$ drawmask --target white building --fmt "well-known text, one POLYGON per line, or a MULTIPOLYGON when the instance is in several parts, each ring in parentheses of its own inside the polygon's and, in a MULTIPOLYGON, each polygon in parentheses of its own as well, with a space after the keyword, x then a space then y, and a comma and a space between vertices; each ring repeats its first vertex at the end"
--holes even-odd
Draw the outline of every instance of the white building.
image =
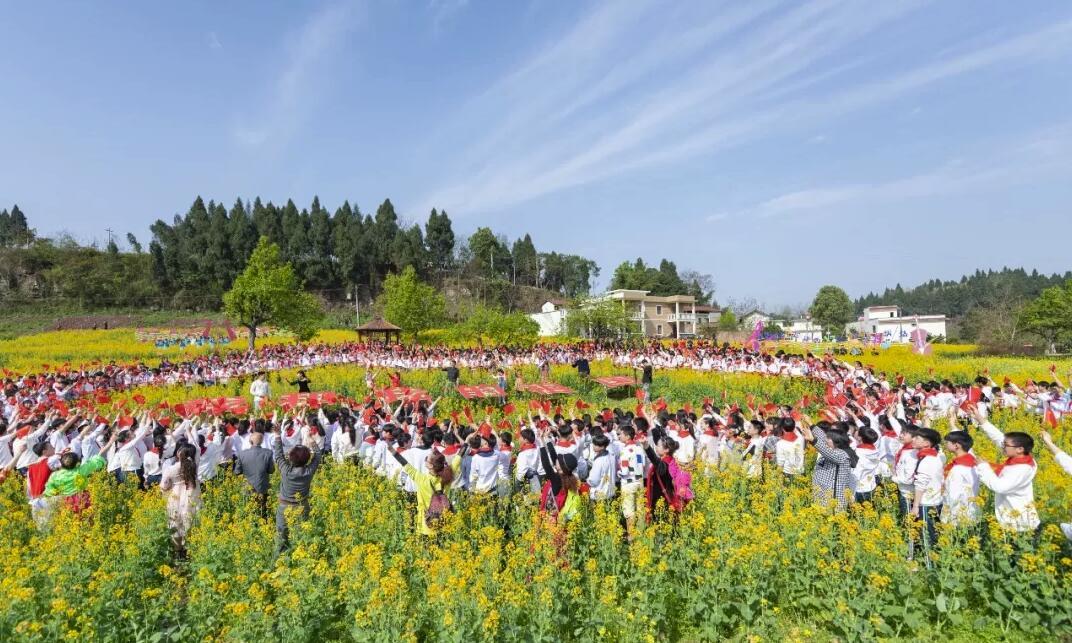
POLYGON ((814 343, 821 342, 823 338, 821 326, 815 323, 809 318, 799 318, 791 321, 784 329, 786 333, 786 338, 792 341, 808 343, 814 343))
POLYGON ((554 336, 559 335, 565 332, 565 321, 569 311, 563 307, 562 302, 548 301, 543 304, 540 312, 528 315, 539 325, 539 336, 554 336))
POLYGON ((865 309, 857 321, 847 325, 846 330, 864 339, 877 337, 880 342, 909 343, 911 334, 917 327, 926 331, 930 338, 947 336, 946 322, 948 318, 943 314, 902 316, 899 307, 894 305, 872 306, 865 309))
POLYGON ((743 330, 751 331, 755 326, 758 321, 762 321, 764 326, 769 326, 772 321, 772 316, 764 312, 757 309, 753 309, 739 317, 739 324, 743 330))

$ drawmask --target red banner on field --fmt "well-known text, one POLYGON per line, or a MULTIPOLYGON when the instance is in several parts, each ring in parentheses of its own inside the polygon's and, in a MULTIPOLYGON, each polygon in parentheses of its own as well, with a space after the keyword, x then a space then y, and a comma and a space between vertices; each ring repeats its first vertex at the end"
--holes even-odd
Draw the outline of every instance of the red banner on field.
POLYGON ((535 383, 533 384, 521 384, 517 386, 518 390, 532 394, 548 396, 553 395, 569 395, 574 393, 573 389, 557 383, 535 383))
POLYGON ((431 402, 432 399, 429 393, 425 390, 417 388, 399 387, 390 387, 380 390, 377 394, 380 399, 389 403, 395 403, 401 400, 417 402, 424 401, 431 402))
POLYGON ((594 380, 608 388, 615 388, 635 385, 635 380, 633 377, 625 376, 606 376, 604 377, 594 378, 594 380))
POLYGON ((493 398, 498 397, 505 397, 505 392, 501 388, 495 385, 483 384, 478 385, 459 385, 457 388, 458 393, 463 397, 467 399, 493 398))
POLYGON ((284 394, 277 399, 278 404, 285 409, 289 409, 304 404, 311 408, 318 408, 323 404, 332 404, 337 403, 338 399, 336 393, 329 391, 323 392, 299 393, 284 394))

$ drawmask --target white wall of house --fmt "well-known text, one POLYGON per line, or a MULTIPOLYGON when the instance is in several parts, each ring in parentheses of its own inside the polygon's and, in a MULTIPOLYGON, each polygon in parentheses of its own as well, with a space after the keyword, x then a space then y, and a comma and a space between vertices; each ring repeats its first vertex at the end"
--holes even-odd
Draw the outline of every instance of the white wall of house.
POLYGON ((529 315, 539 326, 539 336, 553 336, 561 334, 565 329, 565 322, 568 314, 568 310, 557 307, 553 302, 546 302, 542 307, 540 313, 534 313, 529 315))
POLYGON ((857 321, 847 325, 847 329, 866 339, 879 334, 881 341, 895 343, 910 343, 911 334, 917 327, 926 331, 929 337, 947 336, 947 319, 945 315, 901 315, 898 306, 876 306, 867 308, 857 321))

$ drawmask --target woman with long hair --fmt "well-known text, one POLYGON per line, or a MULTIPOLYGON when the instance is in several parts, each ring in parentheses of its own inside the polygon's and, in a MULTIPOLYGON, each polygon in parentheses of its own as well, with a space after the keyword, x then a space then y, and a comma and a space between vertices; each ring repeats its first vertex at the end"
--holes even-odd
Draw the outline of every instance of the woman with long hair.
POLYGON ((167 511, 169 526, 172 531, 172 540, 180 554, 185 553, 185 537, 201 504, 201 490, 198 478, 197 457, 197 449, 187 441, 176 449, 176 461, 165 469, 161 478, 160 487, 167 500, 167 511))
POLYGON ((813 488, 815 497, 818 502, 827 503, 833 501, 838 510, 845 510, 855 492, 856 480, 852 471, 860 459, 851 446, 851 441, 847 434, 834 428, 826 422, 821 422, 813 428, 804 417, 801 428, 806 442, 812 444, 821 456, 816 461, 813 471, 813 488))
POLYGON ((418 469, 401 455, 394 444, 389 444, 387 449, 416 487, 417 504, 416 523, 418 532, 426 536, 434 536, 439 522, 450 509, 450 504, 445 495, 450 488, 460 470, 461 460, 468 446, 463 446, 460 452, 451 456, 449 463, 447 456, 436 450, 432 449, 426 459, 427 473, 418 469))

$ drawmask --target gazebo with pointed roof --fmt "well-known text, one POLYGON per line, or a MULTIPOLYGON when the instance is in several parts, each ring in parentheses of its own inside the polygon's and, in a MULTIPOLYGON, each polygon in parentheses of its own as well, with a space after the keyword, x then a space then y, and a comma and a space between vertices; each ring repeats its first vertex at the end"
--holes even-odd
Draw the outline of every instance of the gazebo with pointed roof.
POLYGON ((382 341, 385 343, 401 343, 401 328, 381 318, 377 317, 361 326, 356 329, 359 337, 359 341, 382 341))

